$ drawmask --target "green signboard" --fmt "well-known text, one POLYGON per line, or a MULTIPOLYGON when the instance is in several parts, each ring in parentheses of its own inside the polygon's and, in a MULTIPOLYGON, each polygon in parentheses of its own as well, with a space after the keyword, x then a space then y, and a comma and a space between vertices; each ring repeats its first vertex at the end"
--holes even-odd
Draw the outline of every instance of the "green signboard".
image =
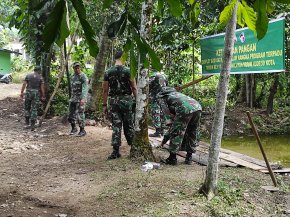
MULTIPOLYGON (((278 72, 285 71, 285 59, 284 38, 285 34, 284 31, 285 21, 284 18, 269 22, 268 31, 264 38, 260 41, 255 37, 254 32, 246 28, 236 30, 236 35, 234 49, 234 53, 231 68, 231 74, 259 73, 272 72, 278 72)), ((224 46, 224 41, 225 33, 220 34, 202 38, 200 42, 201 49, 202 74, 205 75, 219 74, 221 70, 224 46)))
POLYGON ((0 74, 2 75, 10 73, 11 69, 10 56, 10 52, 8 52, 0 50, 0 74))

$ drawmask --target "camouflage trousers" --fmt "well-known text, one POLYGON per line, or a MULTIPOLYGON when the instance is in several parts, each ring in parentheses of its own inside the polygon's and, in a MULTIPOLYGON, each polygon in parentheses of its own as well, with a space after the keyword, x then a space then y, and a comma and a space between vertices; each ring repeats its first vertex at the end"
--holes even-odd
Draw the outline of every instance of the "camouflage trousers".
POLYGON ((163 121, 163 113, 161 109, 160 105, 157 100, 152 100, 151 103, 151 112, 152 124, 155 129, 164 129, 165 127, 163 121))
POLYGON ((25 111, 25 117, 30 119, 30 121, 35 123, 37 119, 37 115, 39 104, 39 90, 27 89, 25 95, 24 109, 25 111))
POLYGON ((121 145, 121 136, 122 126, 123 128, 124 134, 127 141, 128 145, 132 145, 134 135, 133 110, 133 97, 128 95, 124 95, 126 96, 118 96, 110 97, 109 102, 111 119, 112 123, 112 140, 111 142, 112 146, 116 147, 121 145))
POLYGON ((70 102, 69 107, 69 113, 68 120, 71 124, 75 124, 77 122, 79 126, 80 127, 84 128, 85 126, 85 106, 80 106, 80 103, 78 102, 70 102))
POLYGON ((173 153, 175 153, 179 151, 185 151, 189 153, 194 153, 196 150, 197 144, 199 140, 199 130, 201 114, 201 111, 197 111, 195 112, 190 114, 182 115, 176 115, 173 123, 168 133, 170 136, 169 151, 173 153))

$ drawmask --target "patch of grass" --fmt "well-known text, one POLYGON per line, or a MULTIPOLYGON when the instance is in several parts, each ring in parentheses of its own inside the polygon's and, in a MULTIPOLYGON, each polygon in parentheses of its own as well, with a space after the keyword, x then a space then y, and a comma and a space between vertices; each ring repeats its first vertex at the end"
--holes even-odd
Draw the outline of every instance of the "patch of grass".
POLYGON ((285 192, 289 193, 290 191, 290 185, 286 183, 285 178, 284 176, 279 175, 275 177, 277 178, 276 179, 279 187, 283 192, 285 192))

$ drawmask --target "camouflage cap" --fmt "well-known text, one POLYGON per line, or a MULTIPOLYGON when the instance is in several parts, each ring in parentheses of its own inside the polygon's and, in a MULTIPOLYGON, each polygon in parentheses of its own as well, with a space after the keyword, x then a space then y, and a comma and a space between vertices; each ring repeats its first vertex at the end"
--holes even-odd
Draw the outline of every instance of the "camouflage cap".
POLYGON ((81 66, 80 62, 74 62, 73 64, 73 68, 77 66, 81 66))
POLYGON ((167 86, 167 81, 165 76, 159 73, 155 73, 155 75, 151 76, 149 82, 149 90, 151 93, 152 94, 156 95, 160 92, 162 87, 167 86))
POLYGON ((36 65, 34 68, 34 71, 41 71, 41 66, 40 65, 36 65))

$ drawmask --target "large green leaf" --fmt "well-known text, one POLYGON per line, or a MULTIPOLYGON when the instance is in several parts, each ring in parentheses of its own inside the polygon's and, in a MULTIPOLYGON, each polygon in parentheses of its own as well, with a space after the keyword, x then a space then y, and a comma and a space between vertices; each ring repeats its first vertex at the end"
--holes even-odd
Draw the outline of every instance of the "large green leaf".
POLYGON ((84 31, 86 42, 87 42, 89 46, 89 50, 90 54, 92 57, 96 57, 99 51, 98 45, 95 39, 95 33, 90 25, 86 19, 80 19, 80 22, 84 31))
POLYGON ((196 0, 188 0, 189 4, 192 5, 194 5, 192 4, 196 2, 196 0))
POLYGON ((119 21, 120 25, 120 28, 118 32, 118 35, 122 35, 126 27, 127 21, 127 11, 125 11, 121 16, 119 21))
POLYGON ((191 5, 190 17, 191 21, 193 25, 193 26, 198 22, 198 18, 200 13, 200 3, 196 1, 191 5))
POLYGON ((68 27, 66 23, 66 4, 64 0, 60 0, 55 6, 48 18, 48 20, 43 32, 43 37, 44 45, 45 49, 49 49, 52 44, 57 40, 58 45, 64 44, 63 43, 65 38, 69 35, 69 31, 68 27))
POLYGON ((86 18, 86 11, 82 0, 69 0, 72 2, 73 6, 76 11, 82 27, 83 28, 86 41, 88 43, 89 47, 89 51, 91 56, 96 57, 98 53, 99 50, 98 45, 95 39, 96 38, 95 33, 92 28, 90 24, 88 22, 86 18))
POLYGON ((232 0, 229 4, 229 5, 225 7, 223 11, 221 13, 219 19, 220 23, 225 26, 227 25, 232 15, 235 4, 237 0, 232 0))
POLYGON ((77 12, 79 18, 86 19, 86 10, 82 0, 70 0, 72 3, 74 8, 77 12))
POLYGON ((239 26, 244 27, 245 23, 243 17, 243 10, 245 10, 243 5, 239 2, 237 13, 237 21, 238 25, 241 25, 239 26))
POLYGON ((131 43, 130 56, 130 64, 131 78, 136 78, 137 74, 137 65, 138 67, 137 59, 135 55, 135 52, 134 45, 135 44, 131 43))
POLYGON ((128 19, 133 27, 134 27, 137 32, 139 31, 139 26, 137 21, 129 12, 128 15, 128 19))
POLYGON ((65 10, 64 10, 60 25, 60 32, 57 36, 56 40, 56 44, 60 47, 64 44, 65 39, 69 36, 70 32, 69 28, 68 30, 67 18, 66 20, 67 14, 67 9, 65 6, 65 10))
POLYGON ((117 36, 118 35, 122 35, 125 29, 127 22, 127 11, 125 11, 120 17, 117 21, 113 22, 109 25, 107 29, 107 33, 109 38, 113 38, 117 36))
POLYGON ((130 38, 127 38, 125 45, 123 47, 123 54, 121 58, 124 63, 128 58, 128 56, 130 52, 132 42, 130 38))
POLYGON ((140 63, 144 64, 146 57, 147 53, 148 53, 146 45, 142 42, 140 35, 135 31, 133 31, 133 33, 134 39, 137 45, 137 48, 139 52, 140 58, 140 63))
POLYGON ((269 20, 268 19, 266 5, 267 7, 267 0, 256 0, 255 5, 256 10, 257 8, 257 16, 256 25, 257 37, 259 40, 263 38, 266 34, 267 33, 268 25, 269 20))
POLYGON ((113 2, 113 0, 103 0, 103 9, 105 9, 109 7, 110 7, 113 2))
POLYGON ((158 0, 158 4, 157 9, 158 7, 158 11, 161 15, 162 16, 163 16, 164 8, 164 0, 158 0))
POLYGON ((243 7, 242 11, 242 15, 245 22, 249 29, 250 29, 255 32, 256 30, 256 14, 253 8, 248 6, 246 2, 246 1, 243 0, 242 3, 243 7))
POLYGON ((149 58, 150 56, 152 66, 155 70, 160 71, 162 67, 161 62, 160 64, 160 60, 159 58, 155 52, 144 39, 142 39, 142 43, 145 45, 148 52, 149 58))
POLYGON ((275 6, 273 2, 271 1, 267 1, 267 14, 272 14, 274 11, 274 6, 275 6))
POLYGON ((182 6, 179 0, 166 0, 167 4, 168 3, 170 10, 171 14, 174 16, 181 16, 182 12, 182 6))

